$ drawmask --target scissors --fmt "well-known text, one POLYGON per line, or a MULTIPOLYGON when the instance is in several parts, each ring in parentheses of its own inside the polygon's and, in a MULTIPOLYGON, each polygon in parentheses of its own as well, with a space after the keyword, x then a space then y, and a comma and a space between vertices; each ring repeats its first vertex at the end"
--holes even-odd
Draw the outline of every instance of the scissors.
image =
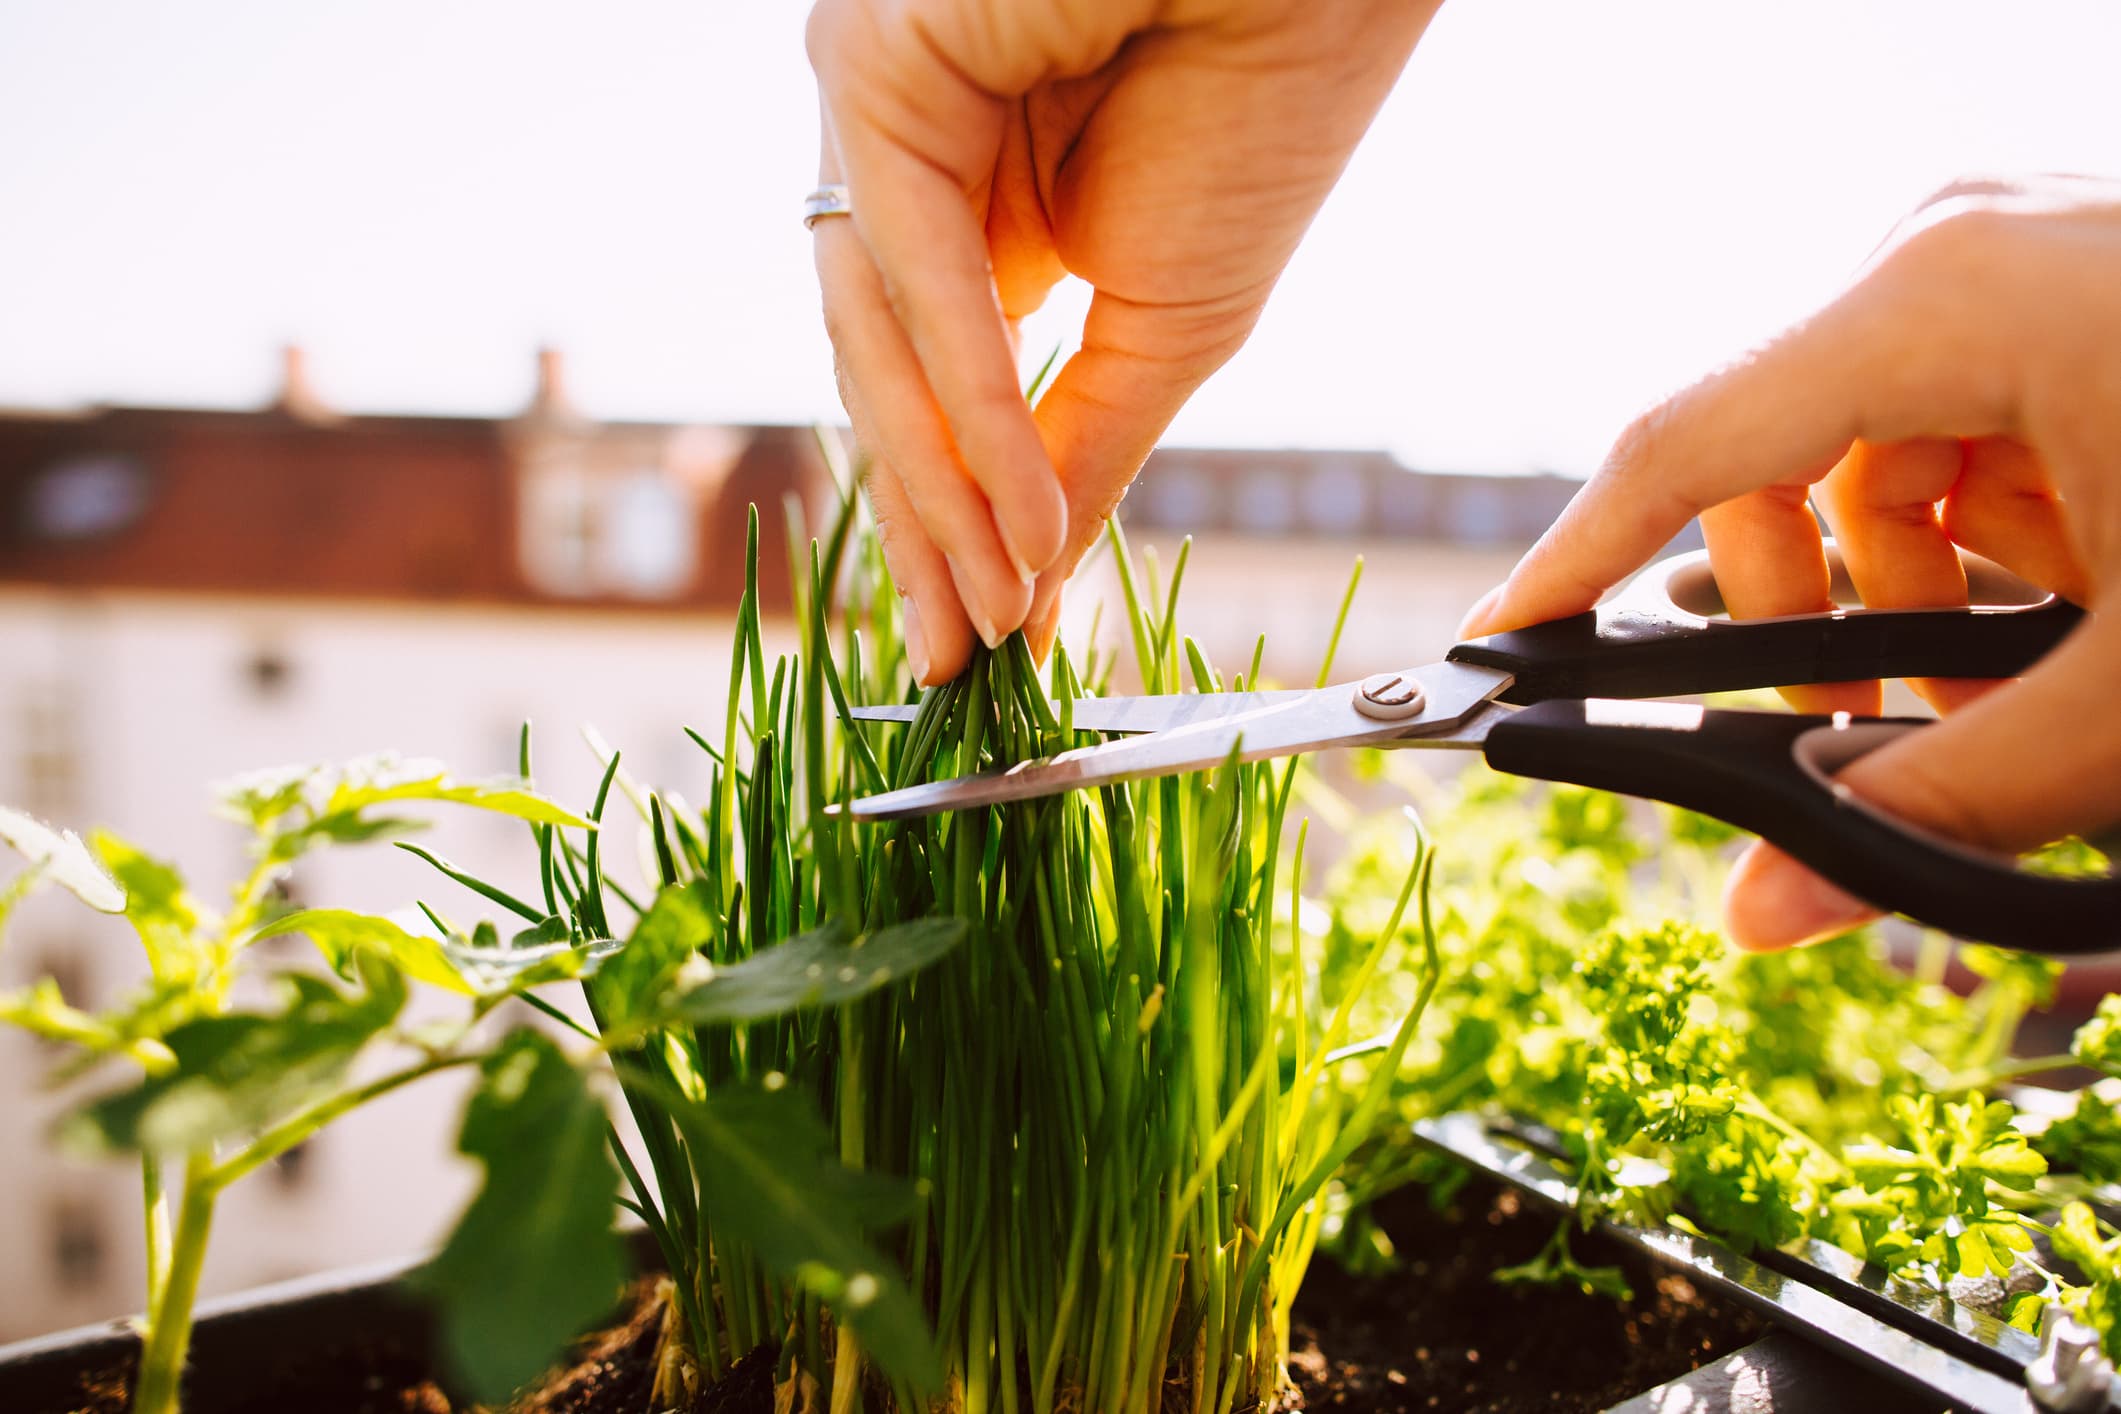
MULTIPOLYGON (((1576 616, 1456 644, 1442 661, 1316 690, 1089 698, 1072 703, 1072 726, 1114 738, 1001 770, 924 783, 858 799, 844 809, 856 819, 892 821, 1245 762, 1346 747, 1478 750, 1496 770, 1667 801, 1754 832, 1853 894, 1950 934, 2021 950, 2062 956, 2121 949, 2121 877, 2054 878, 1891 818, 1834 784, 1834 773, 1925 721, 1717 709, 1649 699, 1805 683, 1908 677, 2002 678, 2019 674, 2064 638, 2084 611, 1965 551, 1968 608, 1870 611, 1859 606, 1837 548, 1827 543, 1837 607, 1825 613, 1732 622, 1702 551, 1654 563, 1608 604, 1576 616)), ((855 708, 858 720, 912 721, 914 706, 855 708)))

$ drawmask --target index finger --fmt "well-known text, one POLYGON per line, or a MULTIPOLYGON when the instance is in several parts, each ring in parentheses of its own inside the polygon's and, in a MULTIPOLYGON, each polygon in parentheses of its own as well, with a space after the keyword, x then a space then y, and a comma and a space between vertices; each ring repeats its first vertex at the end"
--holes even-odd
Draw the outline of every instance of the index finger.
MULTIPOLYGON (((952 152, 939 155, 916 150, 878 121, 839 108, 837 58, 828 52, 817 58, 855 229, 882 279, 884 292, 943 415, 962 465, 986 496, 1006 551, 1026 580, 1061 554, 1067 529, 1063 489, 1019 387, 1014 349, 992 270, 982 214, 971 194, 978 183, 990 181, 1004 126, 1001 100, 974 89, 968 80, 940 65, 935 83, 960 89, 945 106, 954 114, 952 152), (985 171, 959 172, 957 162, 977 160, 983 151, 985 171), (991 144, 966 130, 991 130, 991 144)), ((901 467, 909 483, 943 480, 944 468, 901 467)))
POLYGON ((1965 267, 1986 237, 1963 217, 1919 232, 1828 307, 1758 350, 1703 379, 1636 420, 1550 530, 1529 550, 1504 586, 1474 609, 1461 634, 1475 636, 1580 613, 1649 560, 1702 511, 1763 487, 1816 481, 1856 439, 1894 440, 1917 435, 1982 435, 2004 425, 2011 401, 1993 326, 1978 310, 1997 295, 1992 281, 1968 277, 1965 267))

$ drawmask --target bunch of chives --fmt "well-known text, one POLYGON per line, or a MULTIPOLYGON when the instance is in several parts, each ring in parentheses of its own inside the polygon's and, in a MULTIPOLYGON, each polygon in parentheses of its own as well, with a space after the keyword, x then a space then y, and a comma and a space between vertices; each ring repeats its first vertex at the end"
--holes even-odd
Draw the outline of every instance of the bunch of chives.
MULTIPOLYGON (((1321 1189, 1373 1121, 1435 977, 1433 944, 1421 997, 1390 1039, 1375 1081, 1349 1100, 1328 1070, 1346 1040, 1350 1014, 1427 874, 1425 850, 1353 984, 1335 999, 1309 993, 1298 917, 1303 834, 1289 852, 1287 930, 1275 926, 1294 763, 1247 765, 891 825, 854 825, 824 807, 874 790, 1010 764, 1080 743, 1068 705, 1111 674, 1093 651, 1081 672, 1063 649, 1042 676, 1019 636, 924 698, 910 727, 867 729, 845 720, 850 706, 907 700, 912 691, 879 548, 850 493, 823 544, 795 548, 802 650, 767 667, 758 611, 755 516, 723 730, 693 737, 714 759, 709 804, 694 817, 664 798, 637 795, 663 883, 698 889, 713 905, 699 953, 719 965, 834 919, 855 932, 939 914, 970 920, 972 938, 941 963, 832 1013, 653 1037, 629 1058, 629 1096, 655 1179, 628 1174, 674 1274, 659 1400, 681 1404, 758 1347, 777 1350, 777 1379, 820 1408, 985 1411, 1269 1409, 1283 1397, 1289 1306, 1319 1231, 1321 1189), (766 1077, 812 1095, 847 1166, 914 1180, 918 1201, 905 1224, 883 1235, 931 1320, 946 1381, 937 1400, 906 1380, 904 1352, 868 1350, 832 1319, 833 1295, 773 1277, 739 1222, 717 1220, 715 1178, 653 1101, 656 1093, 700 1094, 766 1077)), ((1223 691, 1223 680, 1173 624, 1186 556, 1145 596, 1116 526, 1112 542, 1141 689, 1223 691)))

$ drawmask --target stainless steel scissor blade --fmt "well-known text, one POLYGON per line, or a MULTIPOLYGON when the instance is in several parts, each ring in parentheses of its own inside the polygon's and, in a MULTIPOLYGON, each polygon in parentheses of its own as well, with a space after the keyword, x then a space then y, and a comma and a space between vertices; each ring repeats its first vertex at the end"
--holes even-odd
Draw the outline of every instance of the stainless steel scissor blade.
POLYGON ((1362 712, 1354 702, 1362 684, 1350 683, 1302 693, 1239 714, 1210 717, 1120 740, 1081 748, 1003 770, 926 783, 857 800, 846 811, 858 819, 900 819, 1052 795, 1075 789, 1208 769, 1230 760, 1254 761, 1323 749, 1369 745, 1408 739, 1439 746, 1477 747, 1486 734, 1485 707, 1512 682, 1508 672, 1446 661, 1410 671, 1422 689, 1423 709, 1414 716, 1390 722, 1362 712))
POLYGON ((1479 748, 1489 766, 1509 774, 1649 797, 1753 830, 1853 894, 1962 937, 2059 956, 2121 949, 2121 876, 2061 879, 2019 871, 2012 860, 1953 846, 1864 807, 1832 783, 1841 767, 1922 724, 1918 721, 1739 712, 1644 700, 1770 685, 1899 677, 2008 677, 2023 672, 2082 622, 2082 609, 2007 583, 1966 610, 1849 610, 1739 623, 1715 617, 1722 602, 1701 554, 1653 565, 1628 592, 1592 612, 1457 644, 1442 664, 1307 693, 1293 694, 1226 716, 1215 695, 1093 700, 1074 710, 1074 722, 1090 730, 1143 733, 986 774, 919 785, 854 802, 845 813, 863 819, 894 819, 1032 798, 1083 787, 1214 768, 1233 757, 1250 761, 1336 747, 1372 745, 1479 748), (1408 677, 1423 689, 1419 704, 1405 690, 1408 677))
MULTIPOLYGON (((1290 704, 1312 695, 1309 689, 1293 689, 1230 693, 1197 693, 1078 698, 1072 705, 1071 722, 1076 729, 1111 734, 1136 734, 1167 730, 1194 722, 1221 719, 1266 707, 1290 704)), ((854 707, 850 714, 855 720, 911 723, 919 712, 918 704, 854 707)))

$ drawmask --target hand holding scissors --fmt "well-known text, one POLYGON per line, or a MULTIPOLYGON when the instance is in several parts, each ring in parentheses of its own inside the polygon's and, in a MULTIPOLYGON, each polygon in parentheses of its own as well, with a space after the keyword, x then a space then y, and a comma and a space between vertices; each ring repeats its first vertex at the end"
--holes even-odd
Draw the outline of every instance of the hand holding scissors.
MULTIPOLYGON (((1074 727, 1119 737, 1004 770, 924 783, 852 802, 856 819, 894 819, 1003 804, 1085 788, 1341 747, 1474 749, 1504 772, 1661 799, 1758 832, 1794 858, 1874 903, 1967 938, 2056 955, 2121 949, 2121 879, 2053 879, 1883 814, 1834 781, 1845 766, 1929 726, 1923 720, 1725 710, 1645 699, 1798 683, 1833 683, 1882 677, 1997 678, 2021 673, 2080 625, 2082 610, 1970 555, 1962 562, 1978 603, 1943 611, 1847 609, 1749 622, 1730 621, 1703 554, 1657 564, 1615 601, 1575 616, 1459 643, 1442 661, 1313 691, 1085 699, 1069 706, 1074 727)), ((857 719, 910 721, 914 707, 857 708, 857 719)), ((1836 555, 1831 557, 1846 598, 1854 595, 1836 555)))

